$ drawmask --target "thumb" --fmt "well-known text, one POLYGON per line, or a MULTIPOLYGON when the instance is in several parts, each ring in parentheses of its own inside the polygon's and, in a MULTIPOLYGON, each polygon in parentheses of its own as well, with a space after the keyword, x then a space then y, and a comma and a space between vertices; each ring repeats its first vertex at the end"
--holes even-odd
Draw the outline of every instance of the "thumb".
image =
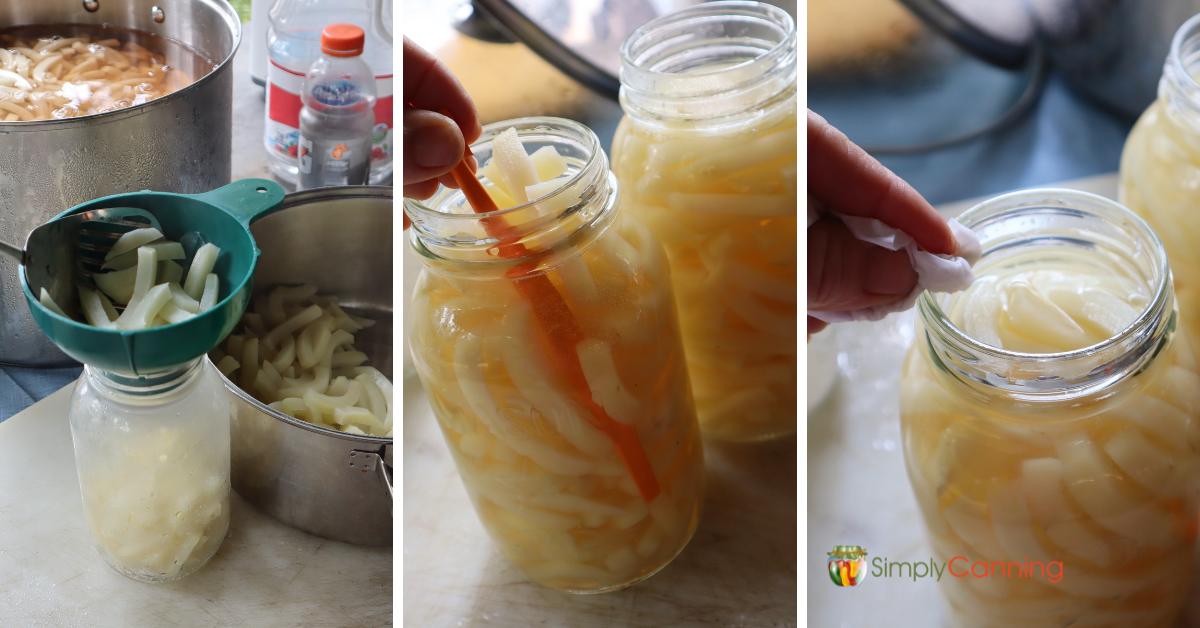
POLYGON ((404 181, 405 185, 436 179, 448 173, 463 159, 466 144, 457 124, 449 118, 438 113, 422 110, 409 110, 404 113, 403 145, 404 155, 404 181))
POLYGON ((893 251, 856 239, 841 221, 825 215, 808 228, 808 311, 849 311, 894 303, 913 291, 918 277, 905 251, 893 251))

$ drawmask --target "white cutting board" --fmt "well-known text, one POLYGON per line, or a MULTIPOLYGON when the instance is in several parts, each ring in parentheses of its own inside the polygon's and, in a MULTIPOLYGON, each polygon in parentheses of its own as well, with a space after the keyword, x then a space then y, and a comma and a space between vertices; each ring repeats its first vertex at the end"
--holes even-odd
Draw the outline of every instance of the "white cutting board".
MULTIPOLYGON (((913 338, 914 313, 910 311, 873 323, 853 323, 835 326, 839 380, 829 398, 811 413, 808 420, 808 553, 807 563, 808 625, 824 628, 879 626, 930 628, 945 625, 942 602, 934 580, 873 579, 870 575, 857 587, 839 588, 829 580, 826 554, 836 545, 862 545, 868 550, 868 568, 873 557, 882 556, 894 561, 921 561, 932 556, 903 464, 898 415, 898 379, 902 358, 913 338)), ((1048 186, 1074 188, 1114 198, 1118 189, 1116 173, 1048 186)), ((1192 593, 1193 603, 1181 625, 1200 628, 1200 581, 1192 593)), ((956 216, 978 200, 970 200, 938 208, 947 216, 956 216)))
POLYGON ((210 563, 191 576, 170 584, 150 585, 127 579, 108 567, 94 549, 83 516, 67 416, 72 384, 0 424, 0 626, 48 626, 68 628, 207 626, 287 627, 296 626, 384 626, 392 623, 392 548, 360 548, 295 531, 261 514, 234 494, 229 535, 210 563))

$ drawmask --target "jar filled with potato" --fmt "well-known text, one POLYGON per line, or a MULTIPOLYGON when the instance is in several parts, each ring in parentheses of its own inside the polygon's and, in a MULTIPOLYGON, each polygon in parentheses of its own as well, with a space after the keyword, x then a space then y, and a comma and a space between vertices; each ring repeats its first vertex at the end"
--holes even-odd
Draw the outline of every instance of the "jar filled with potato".
MULTIPOLYGON (((204 357, 150 372, 126 373, 86 365, 72 395, 69 418, 84 512, 96 546, 106 562, 125 576, 150 583, 181 579, 205 565, 222 543, 229 525, 231 403, 214 366, 204 357)), ((68 323, 123 332, 130 343, 146 341, 133 335, 140 330, 180 324, 217 306, 223 297, 220 278, 214 270, 223 251, 209 242, 186 248, 153 227, 128 230, 102 249, 103 261, 75 286, 78 300, 56 304, 43 287, 39 302, 68 323)))
POLYGON ((1200 502, 1200 375, 1186 314, 1177 308, 1165 248, 1147 224, 1127 209, 1107 199, 1077 191, 1049 189, 1017 192, 985 201, 959 218, 979 235, 984 249, 973 286, 961 293, 920 297, 917 336, 903 366, 900 410, 906 467, 937 560, 947 561, 947 575, 938 583, 954 615, 953 626, 1171 626, 1188 600, 1200 502))
POLYGON ((646 228, 620 219, 615 181, 595 134, 575 122, 553 118, 525 118, 488 125, 472 150, 479 161, 478 184, 463 191, 442 188, 428 202, 406 201, 406 211, 412 220, 411 242, 423 265, 412 299, 411 345, 416 369, 479 518, 503 554, 536 583, 573 593, 594 593, 620 589, 653 575, 682 551, 696 529, 704 484, 702 453, 665 256, 646 228))
POLYGON ((699 422, 706 436, 729 441, 759 441, 790 435, 796 430, 797 316, 796 32, 793 20, 780 8, 757 2, 710 2, 658 18, 637 29, 622 46, 621 103, 625 114, 613 141, 613 168, 621 185, 627 217, 646 227, 667 252, 699 422))
POLYGON ((230 518, 230 438, 231 402, 212 364, 204 357, 154 374, 137 375, 109 372, 87 366, 74 390, 69 417, 84 513, 97 549, 112 567, 129 578, 149 582, 164 582, 180 579, 202 567, 216 552, 225 538, 230 518))

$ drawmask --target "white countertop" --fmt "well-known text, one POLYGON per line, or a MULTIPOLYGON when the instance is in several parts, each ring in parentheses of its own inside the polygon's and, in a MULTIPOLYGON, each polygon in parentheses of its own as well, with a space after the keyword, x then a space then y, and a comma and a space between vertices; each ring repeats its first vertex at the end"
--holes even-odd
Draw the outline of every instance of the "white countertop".
POLYGON ((358 547, 315 537, 287 527, 262 514, 234 494, 229 535, 210 563, 194 574, 172 584, 146 584, 131 580, 111 569, 94 549, 83 514, 67 417, 72 384, 0 424, 0 626, 48 626, 59 628, 210 626, 282 627, 287 626, 384 626, 392 623, 392 549, 358 547))
MULTIPOLYGON (((867 578, 857 587, 840 588, 831 583, 826 568, 826 553, 836 545, 862 545, 873 556, 885 556, 892 560, 917 561, 933 557, 903 465, 898 414, 898 379, 902 358, 913 337, 914 312, 910 311, 875 323, 854 323, 836 326, 840 378, 829 398, 808 417, 808 499, 807 592, 809 625, 825 628, 887 625, 925 628, 944 625, 942 601, 934 580, 887 580, 867 578)), ((1116 198, 1116 174, 1071 181, 1057 186, 1079 189, 1116 198)), ((1195 570, 1197 580, 1184 626, 1200 626, 1200 570, 1195 570)), ((947 216, 957 215, 975 202, 969 201, 940 208, 947 216)))
POLYGON ((423 391, 414 377, 404 383, 404 625, 425 628, 484 625, 501 627, 568 626, 575 628, 709 626, 760 628, 796 626, 796 447, 794 437, 774 444, 751 446, 723 446, 704 443, 708 481, 703 515, 695 537, 675 561, 649 580, 619 592, 586 596, 565 594, 530 583, 500 555, 477 520, 423 391))

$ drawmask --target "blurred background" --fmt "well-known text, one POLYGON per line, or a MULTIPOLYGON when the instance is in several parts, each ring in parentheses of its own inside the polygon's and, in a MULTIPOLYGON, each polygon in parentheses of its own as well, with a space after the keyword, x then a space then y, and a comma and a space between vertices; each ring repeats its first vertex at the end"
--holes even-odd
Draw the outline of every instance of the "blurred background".
MULTIPOLYGON (((616 99, 620 44, 633 29, 651 18, 702 3, 697 0, 420 0, 405 0, 401 24, 403 34, 439 57, 454 71, 474 98, 484 123, 523 116, 545 115, 571 118, 592 127, 607 150, 622 113, 616 99)), ((771 1, 796 16, 796 0, 771 1)))
POLYGON ((1030 0, 1007 2, 984 0, 808 0, 808 106, 837 126, 912 184, 935 204, 1115 171, 1125 137, 1137 116, 1155 97, 1157 83, 1175 29, 1200 9, 1198 0, 1030 0))

